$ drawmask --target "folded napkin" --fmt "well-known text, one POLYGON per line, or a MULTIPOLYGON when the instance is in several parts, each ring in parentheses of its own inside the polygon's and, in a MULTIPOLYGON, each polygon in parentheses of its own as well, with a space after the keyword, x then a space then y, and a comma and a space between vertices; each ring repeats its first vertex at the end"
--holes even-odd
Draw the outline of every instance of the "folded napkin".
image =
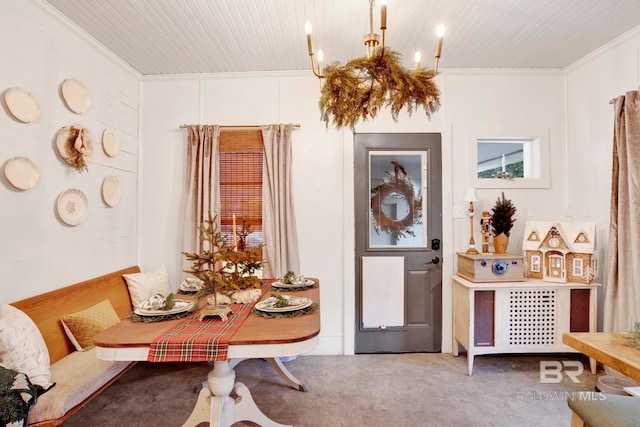
POLYGON ((166 298, 163 294, 156 293, 149 298, 138 305, 139 308, 147 310, 159 310, 166 306, 166 298))
POLYGON ((292 271, 288 271, 283 277, 278 279, 279 282, 286 284, 301 285, 306 283, 306 279, 304 275, 300 274, 296 274, 292 271))
POLYGON ((193 277, 189 277, 184 279, 180 286, 180 289, 186 291, 197 291, 201 290, 204 286, 204 282, 201 280, 197 278, 193 277))

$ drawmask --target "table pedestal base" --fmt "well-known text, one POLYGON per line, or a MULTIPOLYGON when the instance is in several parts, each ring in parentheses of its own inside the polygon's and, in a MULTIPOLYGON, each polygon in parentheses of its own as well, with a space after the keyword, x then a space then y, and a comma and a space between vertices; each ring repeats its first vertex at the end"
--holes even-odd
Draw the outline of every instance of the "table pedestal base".
POLYGON ((270 358, 266 359, 269 363, 284 380, 293 388, 299 391, 307 392, 308 391, 307 387, 303 384, 294 376, 287 369, 279 358, 270 358))
POLYGON ((208 387, 203 388, 200 392, 195 406, 190 416, 182 427, 191 427, 208 422, 210 427, 229 427, 237 421, 252 421, 263 427, 297 427, 274 422, 261 412, 255 403, 248 388, 240 382, 235 383, 235 373, 227 361, 215 361, 213 370, 208 374, 208 387), (235 391, 237 398, 233 399, 230 395, 231 391, 235 391))

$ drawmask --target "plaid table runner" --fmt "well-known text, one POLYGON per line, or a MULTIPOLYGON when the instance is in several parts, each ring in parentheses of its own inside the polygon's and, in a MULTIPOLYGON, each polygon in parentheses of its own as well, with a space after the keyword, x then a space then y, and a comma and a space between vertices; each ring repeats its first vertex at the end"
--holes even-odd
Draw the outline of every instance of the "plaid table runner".
MULTIPOLYGON (((151 344, 147 360, 151 362, 183 362, 222 361, 227 359, 228 347, 231 338, 242 325, 255 304, 232 304, 233 314, 229 315, 227 321, 223 321, 217 317, 208 317, 200 321, 199 316, 200 312, 204 307, 186 318, 174 327, 157 337, 151 344)), ((262 293, 267 290, 272 280, 263 280, 262 293)))

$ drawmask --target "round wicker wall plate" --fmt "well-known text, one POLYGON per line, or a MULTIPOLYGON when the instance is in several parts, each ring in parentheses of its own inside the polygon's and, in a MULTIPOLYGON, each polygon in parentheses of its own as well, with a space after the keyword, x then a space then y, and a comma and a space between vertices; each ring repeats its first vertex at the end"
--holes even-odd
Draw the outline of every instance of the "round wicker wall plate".
POLYGON ((63 192, 58 196, 57 203, 57 211, 58 215, 63 222, 69 225, 74 226, 78 225, 84 222, 88 215, 88 200, 86 196, 81 190, 71 188, 63 192))
POLYGON ((119 179, 115 176, 108 176, 103 180, 102 187, 102 196, 104 201, 108 206, 113 207, 119 204, 121 197, 121 189, 119 179))
POLYGON ((118 153, 119 149, 119 139, 117 134, 114 129, 107 129, 103 132, 102 139, 102 143, 104 152, 110 157, 114 157, 118 153))
POLYGON ((85 85, 81 81, 74 79, 66 79, 62 85, 62 96, 68 108, 74 113, 81 114, 87 112, 91 104, 91 101, 89 92, 85 85))
POLYGON ((5 92, 4 98, 7 108, 13 117, 22 122, 27 123, 35 121, 40 117, 41 112, 39 104, 35 97, 27 91, 18 87, 14 87, 5 92))
POLYGON ((59 130, 56 140, 56 147, 59 154, 61 158, 68 162, 70 155, 68 151, 66 146, 66 142, 68 138, 71 131, 71 126, 66 126, 59 130))
POLYGON ((5 165, 4 172, 7 179, 15 188, 22 190, 26 190, 34 187, 38 182, 40 175, 38 168, 29 158, 17 156, 10 159, 5 165))

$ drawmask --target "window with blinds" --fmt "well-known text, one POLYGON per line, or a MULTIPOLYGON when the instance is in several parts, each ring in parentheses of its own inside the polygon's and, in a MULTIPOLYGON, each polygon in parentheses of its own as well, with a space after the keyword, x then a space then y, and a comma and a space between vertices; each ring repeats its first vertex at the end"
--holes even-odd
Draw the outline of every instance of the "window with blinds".
POLYGON ((236 217, 236 232, 239 240, 237 246, 257 247, 263 243, 262 226, 262 193, 263 151, 262 134, 260 129, 221 129, 219 147, 220 191, 221 210, 220 215, 221 233, 225 238, 229 247, 233 245, 232 230, 234 214, 236 217), (243 221, 250 226, 251 232, 247 237, 245 243, 240 240, 243 221))

